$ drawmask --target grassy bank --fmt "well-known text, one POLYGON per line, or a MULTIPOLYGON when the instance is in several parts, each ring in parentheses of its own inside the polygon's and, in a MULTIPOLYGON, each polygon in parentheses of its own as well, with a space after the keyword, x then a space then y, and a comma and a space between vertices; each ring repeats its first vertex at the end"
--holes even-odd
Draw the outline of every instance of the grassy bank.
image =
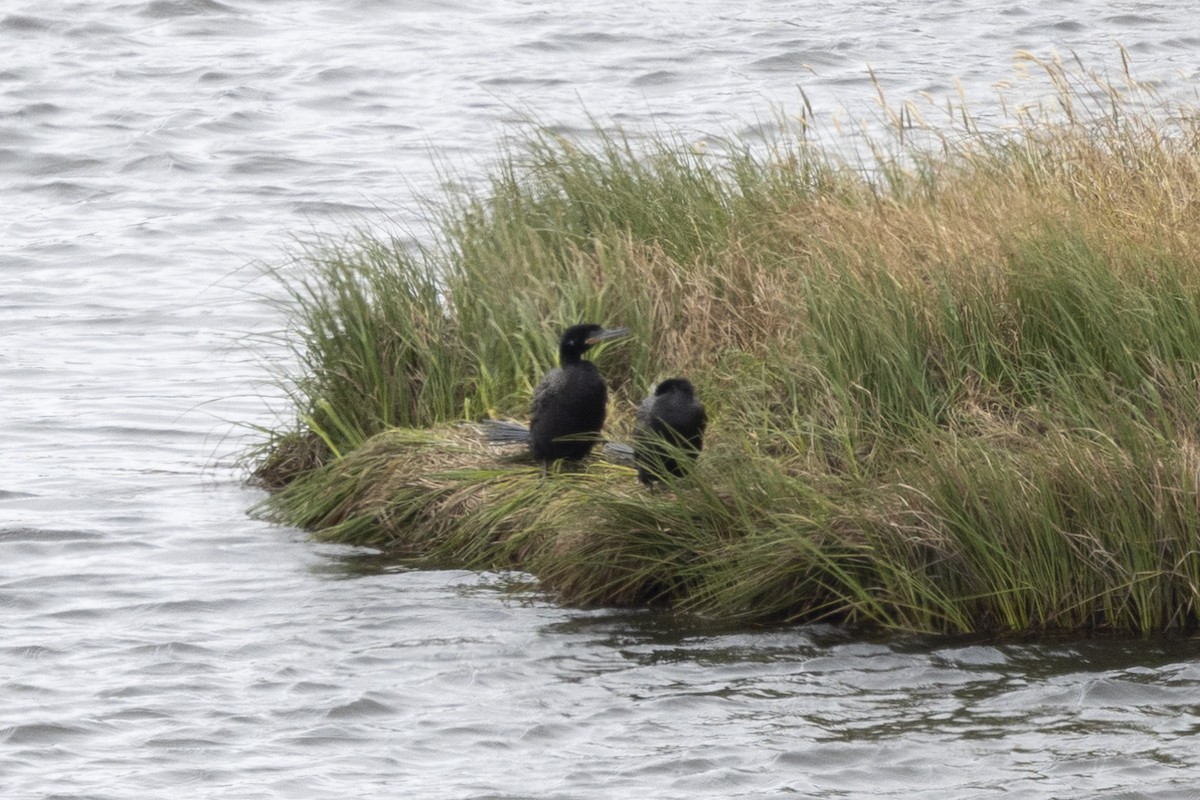
POLYGON ((286 277, 291 341, 301 366, 287 378, 295 413, 251 455, 256 479, 276 490, 258 512, 327 539, 379 546, 442 564, 527 570, 566 603, 660 604, 719 618, 817 620, 950 632, 1106 629, 1137 631, 1194 628, 1200 611, 1200 117, 1150 98, 1125 75, 1116 84, 1055 63, 1031 62, 1054 90, 1048 107, 1013 111, 1002 133, 984 133, 964 108, 945 109, 945 123, 923 123, 917 106, 885 110, 892 136, 876 138, 866 163, 820 146, 803 118, 776 147, 707 151, 667 138, 633 143, 600 131, 585 144, 534 131, 504 155, 481 191, 449 195, 429 210, 437 233, 424 250, 366 236, 344 246, 315 246, 286 277), (631 327, 633 337, 595 356, 612 387, 611 435, 626 438, 636 403, 661 377, 689 375, 710 412, 710 435, 695 473, 654 494, 638 487, 631 467, 598 460, 583 471, 551 474, 484 445, 463 420, 526 413, 532 386, 555 361, 557 332, 582 320, 631 327))

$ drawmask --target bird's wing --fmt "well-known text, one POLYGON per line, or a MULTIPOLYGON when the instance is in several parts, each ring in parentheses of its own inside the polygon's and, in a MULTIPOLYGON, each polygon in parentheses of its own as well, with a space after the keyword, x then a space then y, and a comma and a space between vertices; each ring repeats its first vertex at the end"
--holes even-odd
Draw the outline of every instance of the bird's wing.
POLYGON ((531 426, 535 425, 540 416, 548 410, 554 401, 553 399, 560 393, 564 375, 561 368, 554 368, 547 372, 534 390, 531 400, 530 422, 531 426))
POLYGON ((647 433, 651 431, 652 427, 654 406, 656 397, 652 395, 643 399, 635 415, 635 433, 647 433))

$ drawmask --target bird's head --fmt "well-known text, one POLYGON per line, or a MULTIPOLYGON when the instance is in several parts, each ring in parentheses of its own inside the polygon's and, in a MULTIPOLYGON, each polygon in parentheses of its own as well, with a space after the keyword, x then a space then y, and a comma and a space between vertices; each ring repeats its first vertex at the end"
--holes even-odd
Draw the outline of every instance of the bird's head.
POLYGON ((670 378, 662 381, 657 385, 654 392, 655 396, 660 396, 676 392, 684 395, 690 397, 694 396, 694 386, 687 378, 670 378))
POLYGON ((563 364, 570 363, 579 360, 583 353, 595 344, 599 342, 624 336, 629 332, 627 328, 606 328, 593 323, 584 323, 571 326, 563 334, 560 340, 560 359, 563 364))

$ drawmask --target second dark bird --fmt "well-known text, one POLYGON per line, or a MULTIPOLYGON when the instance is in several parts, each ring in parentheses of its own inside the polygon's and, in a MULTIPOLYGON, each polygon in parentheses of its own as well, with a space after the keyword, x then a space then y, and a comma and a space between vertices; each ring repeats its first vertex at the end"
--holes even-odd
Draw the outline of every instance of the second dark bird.
POLYGON ((682 378, 670 378, 659 383, 652 394, 643 400, 636 415, 634 431, 634 457, 639 480, 649 486, 669 474, 680 478, 689 468, 702 449, 707 417, 704 406, 695 396, 694 388, 689 380, 682 378))
POLYGON ((625 328, 607 329, 595 324, 586 323, 569 327, 561 336, 559 352, 560 366, 549 371, 535 389, 532 396, 529 432, 531 455, 545 464, 562 459, 579 461, 586 457, 598 439, 605 420, 607 408, 607 386, 595 364, 582 358, 583 353, 599 342, 625 335, 629 330, 625 328))

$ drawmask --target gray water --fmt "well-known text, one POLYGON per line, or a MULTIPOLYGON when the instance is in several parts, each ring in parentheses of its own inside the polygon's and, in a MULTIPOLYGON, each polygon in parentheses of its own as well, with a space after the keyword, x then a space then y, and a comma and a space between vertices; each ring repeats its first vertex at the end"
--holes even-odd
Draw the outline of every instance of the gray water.
POLYGON ((900 637, 866 639, 833 629, 721 630, 644 613, 572 610, 506 592, 506 576, 399 569, 373 553, 312 545, 301 532, 267 526, 245 516, 260 494, 246 485, 232 458, 248 441, 238 423, 271 424, 278 397, 262 358, 281 359, 244 338, 279 328, 258 264, 283 264, 292 241, 367 226, 420 226, 412 199, 438 191, 437 159, 476 176, 522 119, 532 116, 568 132, 587 129, 587 115, 635 130, 679 131, 688 136, 748 135, 801 108, 800 87, 822 120, 874 113, 870 65, 890 98, 964 94, 986 115, 995 82, 1012 77, 1014 53, 1076 52, 1089 65, 1116 70, 1123 43, 1139 76, 1186 97, 1200 84, 1200 7, 1193 3, 1005 2, 534 2, 170 0, 101 3, 0 1, 0 798, 763 798, 1199 797, 1200 643, 1065 640, 1005 643, 900 637))

